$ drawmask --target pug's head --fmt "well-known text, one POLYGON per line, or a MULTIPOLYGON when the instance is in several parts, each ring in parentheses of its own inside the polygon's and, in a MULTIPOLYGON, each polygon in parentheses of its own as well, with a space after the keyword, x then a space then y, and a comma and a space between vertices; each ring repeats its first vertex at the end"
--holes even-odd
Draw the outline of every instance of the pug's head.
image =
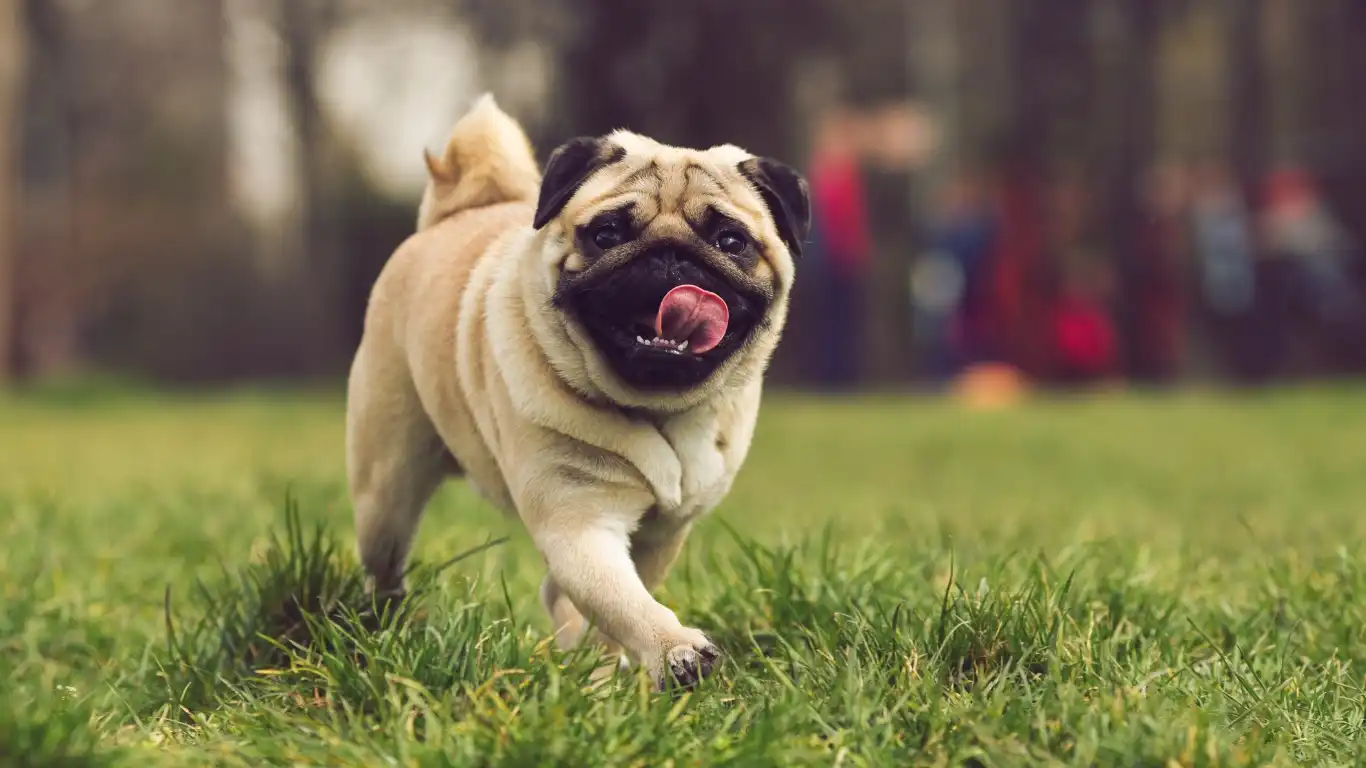
POLYGON ((576 369, 596 389, 624 406, 665 407, 693 402, 711 392, 763 372, 784 324, 794 267, 809 229, 809 199, 806 183, 796 171, 777 161, 753 156, 733 145, 696 150, 668 146, 629 132, 619 131, 604 137, 574 139, 555 150, 546 165, 533 226, 542 232, 550 301, 580 364, 557 363, 557 369, 576 369))

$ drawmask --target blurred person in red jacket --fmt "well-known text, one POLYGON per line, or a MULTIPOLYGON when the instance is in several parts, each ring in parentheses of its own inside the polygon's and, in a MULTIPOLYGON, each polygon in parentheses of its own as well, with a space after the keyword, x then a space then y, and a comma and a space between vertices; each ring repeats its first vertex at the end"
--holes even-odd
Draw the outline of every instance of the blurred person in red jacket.
POLYGON ((1366 324, 1366 304, 1352 276, 1352 264, 1360 255, 1360 248, 1326 203, 1316 179, 1303 169, 1291 166, 1274 171, 1265 181, 1264 204, 1258 220, 1263 246, 1257 272, 1257 299, 1254 323, 1259 339, 1260 362, 1257 373, 1266 378, 1290 372, 1292 351, 1302 347, 1300 335, 1318 336, 1336 350, 1359 358, 1363 353, 1362 326, 1366 324))
POLYGON ((1108 292, 1103 285, 1109 281, 1108 270, 1098 265, 1093 265, 1076 273, 1065 276, 1052 313, 1052 327, 1056 357, 1057 374, 1062 381, 1069 383, 1085 383, 1111 379, 1119 374, 1118 344, 1113 320, 1105 304, 1104 296, 1108 292))
POLYGON ((1163 160, 1152 166, 1139 182, 1144 215, 1137 232, 1136 259, 1127 272, 1131 341, 1128 373, 1134 378, 1151 383, 1171 382, 1181 375, 1186 357, 1187 327, 1187 294, 1186 277, 1190 255, 1190 175, 1183 164, 1163 160))
POLYGON ((824 386, 837 390, 855 387, 860 377, 866 331, 867 281, 872 259, 872 243, 869 229, 862 164, 863 148, 863 127, 857 114, 845 107, 836 107, 827 112, 818 123, 808 175, 812 207, 812 277, 823 295, 820 323, 819 379, 824 386))

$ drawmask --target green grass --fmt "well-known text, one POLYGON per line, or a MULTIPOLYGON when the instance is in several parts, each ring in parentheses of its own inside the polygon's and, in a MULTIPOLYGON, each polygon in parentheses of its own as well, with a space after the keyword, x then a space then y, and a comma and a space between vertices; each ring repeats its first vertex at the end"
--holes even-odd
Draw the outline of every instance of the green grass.
POLYGON ((0 765, 845 765, 1349 765, 1366 763, 1366 391, 1324 389, 1253 396, 1134 396, 1037 403, 1009 413, 967 413, 939 400, 820 401, 772 397, 748 464, 727 504, 695 534, 661 598, 728 652, 719 674, 689 696, 653 694, 637 675, 589 690, 590 655, 552 652, 535 595, 542 564, 519 529, 455 483, 441 491, 421 531, 414 601, 398 616, 369 610, 355 566, 341 455, 341 402, 334 397, 261 393, 207 398, 79 394, 0 400, 0 765), (451 557, 505 535, 509 540, 443 567, 451 557))

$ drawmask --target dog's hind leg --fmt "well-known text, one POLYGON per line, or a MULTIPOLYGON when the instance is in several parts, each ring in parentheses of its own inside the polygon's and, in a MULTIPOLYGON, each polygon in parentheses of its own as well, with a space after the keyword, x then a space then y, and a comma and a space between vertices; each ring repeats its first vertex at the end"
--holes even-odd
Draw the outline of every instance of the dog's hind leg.
POLYGON ((380 366, 366 356, 375 353, 362 342, 348 387, 346 447, 350 496, 353 504, 359 555, 378 595, 389 597, 401 595, 405 589, 404 574, 412 543, 425 507, 445 477, 459 469, 428 418, 404 367, 395 360, 380 366))

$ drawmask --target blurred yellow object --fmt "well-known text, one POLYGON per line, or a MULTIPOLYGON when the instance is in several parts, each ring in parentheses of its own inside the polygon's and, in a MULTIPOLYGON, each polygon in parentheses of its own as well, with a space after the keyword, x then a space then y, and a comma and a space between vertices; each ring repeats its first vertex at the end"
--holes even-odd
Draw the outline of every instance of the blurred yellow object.
POLYGON ((977 365, 967 369, 952 384, 952 393, 971 409, 997 409, 1012 406, 1021 401, 1029 389, 1026 379, 1020 371, 1012 366, 1002 364, 991 363, 977 365))

